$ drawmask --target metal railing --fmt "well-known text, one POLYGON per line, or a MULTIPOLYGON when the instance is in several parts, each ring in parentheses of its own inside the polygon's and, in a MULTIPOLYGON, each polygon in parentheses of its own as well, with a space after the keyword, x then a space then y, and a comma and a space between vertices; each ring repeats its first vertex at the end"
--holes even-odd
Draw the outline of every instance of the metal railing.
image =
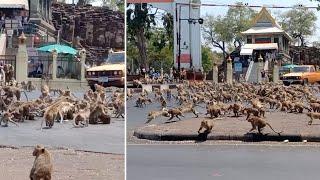
POLYGON ((74 57, 70 56, 63 56, 59 55, 57 59, 57 78, 75 79, 80 79, 81 65, 81 63, 77 61, 74 60, 74 57))
POLYGON ((40 56, 28 56, 28 77, 31 78, 45 78, 52 79, 52 56, 50 55, 44 55, 40 56))
POLYGON ((11 64, 9 65, 13 66, 14 71, 13 75, 14 73, 14 78, 16 78, 16 56, 14 55, 0 55, 0 66, 2 66, 6 64, 11 64))

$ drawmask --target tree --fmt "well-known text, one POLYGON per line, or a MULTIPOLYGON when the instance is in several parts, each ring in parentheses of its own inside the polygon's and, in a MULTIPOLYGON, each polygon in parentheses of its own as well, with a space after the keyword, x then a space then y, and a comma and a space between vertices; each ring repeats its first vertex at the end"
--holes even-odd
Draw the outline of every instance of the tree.
POLYGON ((243 40, 240 32, 246 31, 251 26, 251 22, 256 13, 254 10, 248 7, 244 7, 243 4, 238 2, 237 5, 239 6, 230 7, 225 17, 221 16, 214 17, 216 16, 207 15, 204 19, 204 24, 202 27, 203 37, 207 44, 209 44, 215 48, 219 48, 223 53, 225 60, 228 55, 226 48, 226 44, 233 43, 235 48, 239 48, 242 44, 243 40))
POLYGON ((166 31, 166 37, 169 42, 169 47, 173 49, 173 45, 174 43, 173 41, 174 37, 173 39, 174 34, 173 29, 173 15, 169 13, 165 13, 162 17, 163 18, 161 18, 163 22, 163 26, 166 31))
POLYGON ((139 51, 140 62, 139 62, 143 67, 147 68, 147 45, 146 43, 148 38, 150 38, 150 32, 151 24, 156 25, 155 20, 155 14, 157 13, 151 14, 149 14, 149 10, 147 4, 145 3, 141 3, 143 4, 128 4, 127 15, 127 41, 131 41, 135 44, 139 51))
POLYGON ((124 1, 122 0, 101 0, 102 2, 102 6, 106 6, 113 10, 118 10, 122 12, 124 12, 124 1))
POLYGON ((256 16, 256 13, 252 8, 243 6, 243 3, 239 2, 235 4, 237 5, 235 6, 231 6, 228 10, 226 17, 224 19, 226 23, 230 29, 234 46, 234 48, 239 48, 241 47, 243 42, 243 38, 241 34, 241 32, 248 30, 251 27, 253 18, 256 16))
POLYGON ((315 23, 317 19, 317 18, 314 12, 305 7, 302 7, 298 5, 296 5, 293 9, 288 11, 284 13, 280 16, 280 23, 283 29, 291 35, 295 40, 295 42, 299 42, 300 40, 300 46, 304 46, 307 44, 306 43, 305 39, 309 36, 313 34, 313 33, 316 29, 315 23))
POLYGON ((201 49, 202 59, 202 65, 205 72, 207 72, 211 70, 212 70, 213 55, 211 51, 210 47, 206 46, 203 45, 201 49))

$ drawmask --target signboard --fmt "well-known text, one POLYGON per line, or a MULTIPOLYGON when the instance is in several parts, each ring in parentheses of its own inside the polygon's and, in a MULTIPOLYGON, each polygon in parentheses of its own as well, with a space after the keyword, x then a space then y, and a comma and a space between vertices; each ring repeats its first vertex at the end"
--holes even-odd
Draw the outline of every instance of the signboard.
POLYGON ((108 82, 108 77, 106 76, 102 76, 98 78, 98 82, 108 82))
POLYGON ((237 72, 242 72, 242 63, 234 63, 234 71, 237 72))

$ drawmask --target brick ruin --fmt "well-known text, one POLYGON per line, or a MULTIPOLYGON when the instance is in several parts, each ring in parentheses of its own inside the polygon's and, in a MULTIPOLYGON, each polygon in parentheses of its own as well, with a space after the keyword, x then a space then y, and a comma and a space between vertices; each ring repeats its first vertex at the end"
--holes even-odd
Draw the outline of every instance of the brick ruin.
POLYGON ((70 4, 56 3, 52 3, 52 22, 56 29, 60 31, 61 38, 71 44, 78 48, 85 48, 87 51, 87 59, 89 62, 98 61, 98 62, 103 60, 103 57, 106 57, 110 48, 115 49, 124 49, 124 31, 125 27, 124 22, 124 15, 122 12, 110 10, 109 8, 105 7, 94 7, 90 5, 81 6, 77 6, 70 4))
POLYGON ((320 66, 320 48, 314 47, 306 47, 294 46, 290 46, 290 55, 293 59, 293 63, 296 64, 301 64, 316 65, 320 66))

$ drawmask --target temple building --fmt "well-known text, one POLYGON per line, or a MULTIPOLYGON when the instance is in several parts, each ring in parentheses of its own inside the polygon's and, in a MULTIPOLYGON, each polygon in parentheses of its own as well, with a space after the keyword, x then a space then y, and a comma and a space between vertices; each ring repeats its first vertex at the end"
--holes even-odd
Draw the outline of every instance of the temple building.
POLYGON ((253 21, 253 24, 251 28, 241 33, 244 37, 245 41, 245 45, 241 49, 240 55, 248 56, 252 56, 252 61, 253 59, 256 63, 261 54, 261 56, 265 62, 267 60, 269 61, 277 59, 282 61, 280 62, 285 62, 290 61, 289 50, 289 46, 292 39, 281 27, 270 14, 264 6, 258 14, 253 21))
POLYGON ((0 0, 0 11, 2 20, 7 19, 18 19, 16 18, 20 16, 22 17, 24 21, 23 23, 31 22, 48 29, 51 31, 55 30, 52 24, 51 25, 52 17, 51 9, 52 1, 50 0, 0 0))

